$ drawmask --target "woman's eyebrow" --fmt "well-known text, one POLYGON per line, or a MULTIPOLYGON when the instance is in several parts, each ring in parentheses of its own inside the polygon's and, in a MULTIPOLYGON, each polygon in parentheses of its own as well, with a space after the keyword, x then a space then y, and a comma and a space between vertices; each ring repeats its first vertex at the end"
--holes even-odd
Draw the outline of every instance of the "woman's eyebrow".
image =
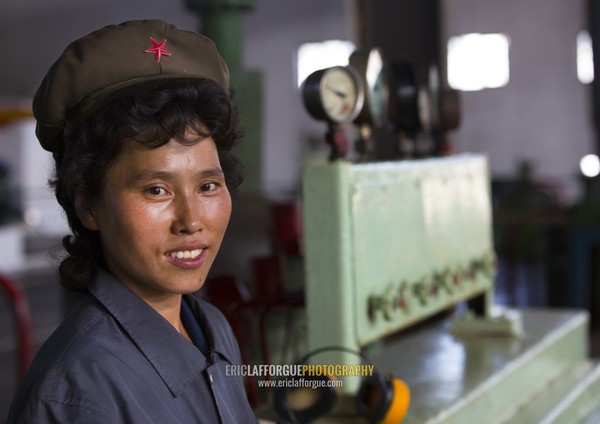
POLYGON ((222 169, 220 168, 210 168, 212 169, 208 169, 200 171, 197 175, 199 179, 213 177, 223 177, 224 173, 222 169))
MULTIPOLYGON (((175 178, 176 173, 167 171, 151 171, 149 170, 136 173, 127 178, 128 183, 133 184, 143 181, 151 180, 155 179, 164 180, 170 180, 175 178)), ((221 168, 211 168, 209 169, 202 170, 196 173, 196 178, 200 179, 212 177, 223 177, 224 173, 221 168)))

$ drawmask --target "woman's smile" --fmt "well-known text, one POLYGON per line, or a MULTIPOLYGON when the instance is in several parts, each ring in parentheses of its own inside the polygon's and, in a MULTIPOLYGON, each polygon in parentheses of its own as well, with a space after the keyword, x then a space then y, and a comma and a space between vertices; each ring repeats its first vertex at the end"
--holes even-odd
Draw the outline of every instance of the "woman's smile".
POLYGON ((203 247, 187 248, 182 248, 170 251, 165 254, 167 260, 175 266, 186 269, 192 269, 200 267, 203 263, 206 255, 207 249, 207 245, 200 245, 203 247))

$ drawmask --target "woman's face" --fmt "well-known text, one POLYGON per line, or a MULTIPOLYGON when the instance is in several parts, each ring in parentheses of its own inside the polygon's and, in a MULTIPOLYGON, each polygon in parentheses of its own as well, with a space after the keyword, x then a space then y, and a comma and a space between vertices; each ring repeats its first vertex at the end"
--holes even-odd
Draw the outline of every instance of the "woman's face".
MULTIPOLYGON (((107 171, 103 192, 99 200, 91 205, 82 221, 89 229, 98 230, 108 270, 143 299, 151 303, 171 296, 193 292, 199 289, 204 282, 222 241, 231 214, 231 200, 219 161, 216 147, 212 138, 207 138, 192 145, 185 146, 173 140, 158 148, 148 148, 134 141, 128 141, 116 163, 107 171)), ((195 135, 187 133, 186 138, 193 139, 195 135)))

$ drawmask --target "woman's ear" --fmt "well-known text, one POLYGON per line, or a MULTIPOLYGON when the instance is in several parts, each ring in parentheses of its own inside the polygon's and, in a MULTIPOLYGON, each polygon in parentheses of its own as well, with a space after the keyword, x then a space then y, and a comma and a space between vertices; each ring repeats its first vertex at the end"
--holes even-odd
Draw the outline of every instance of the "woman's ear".
POLYGON ((88 201, 84 196, 80 194, 76 194, 75 199, 75 206, 76 212, 80 220, 84 226, 89 230, 95 231, 98 230, 98 225, 94 211, 91 207, 88 201))

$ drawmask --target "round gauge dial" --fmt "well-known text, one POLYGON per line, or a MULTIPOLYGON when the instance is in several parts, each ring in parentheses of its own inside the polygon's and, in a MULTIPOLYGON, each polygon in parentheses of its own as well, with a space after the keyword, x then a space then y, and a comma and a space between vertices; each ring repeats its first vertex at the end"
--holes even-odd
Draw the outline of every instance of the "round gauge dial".
POLYGON ((355 118, 362 107, 364 100, 364 94, 359 77, 351 67, 336 66, 315 72, 308 77, 302 86, 303 99, 308 112, 317 119, 324 120, 334 123, 349 123, 355 118))
POLYGON ((358 89, 356 82, 352 77, 350 73, 343 68, 332 68, 330 71, 324 74, 321 85, 321 99, 325 110, 328 116, 335 121, 346 121, 353 112, 355 108, 358 89))
POLYGON ((382 51, 378 48, 373 48, 369 50, 357 50, 349 57, 350 65, 358 71, 366 90, 364 106, 357 118, 356 122, 360 124, 368 124, 372 126, 378 127, 382 126, 386 119, 388 114, 390 94, 390 77, 388 73, 382 51))

